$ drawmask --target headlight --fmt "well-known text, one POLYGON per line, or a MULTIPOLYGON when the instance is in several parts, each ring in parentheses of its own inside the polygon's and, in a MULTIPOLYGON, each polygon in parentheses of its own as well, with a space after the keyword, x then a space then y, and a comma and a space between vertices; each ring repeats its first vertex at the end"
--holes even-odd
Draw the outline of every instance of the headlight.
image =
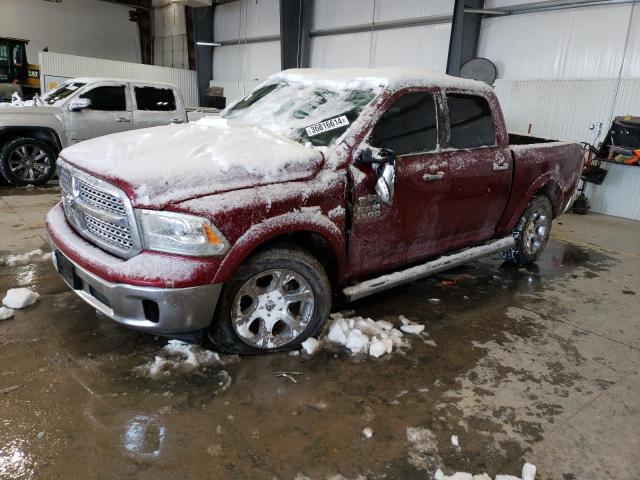
POLYGON ((142 235, 142 242, 145 249, 185 255, 200 256, 207 256, 220 255, 228 249, 228 242, 208 219, 186 214, 159 211, 136 209, 139 225, 142 235))

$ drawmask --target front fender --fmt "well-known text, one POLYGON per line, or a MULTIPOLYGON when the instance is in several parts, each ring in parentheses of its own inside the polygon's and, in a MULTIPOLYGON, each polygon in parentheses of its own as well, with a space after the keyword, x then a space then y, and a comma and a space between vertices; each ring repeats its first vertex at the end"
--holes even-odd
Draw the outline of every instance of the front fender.
POLYGON ((310 214, 302 212, 292 212, 267 219, 261 223, 254 225, 239 238, 226 256, 215 274, 213 282, 218 283, 228 281, 243 261, 260 246, 281 235, 300 232, 311 232, 322 236, 331 245, 337 260, 339 279, 345 274, 346 261, 344 248, 345 242, 344 236, 338 227, 326 216, 319 214, 310 214))

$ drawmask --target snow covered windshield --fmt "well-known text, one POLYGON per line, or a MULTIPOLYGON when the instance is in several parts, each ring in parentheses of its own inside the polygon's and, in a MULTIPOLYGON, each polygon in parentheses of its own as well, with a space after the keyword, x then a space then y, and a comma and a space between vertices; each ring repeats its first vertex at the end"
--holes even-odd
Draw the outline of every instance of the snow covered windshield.
POLYGON ((336 141, 358 117, 363 110, 377 95, 380 91, 373 88, 363 89, 332 89, 313 84, 281 81, 262 86, 231 106, 221 114, 223 118, 249 124, 258 124, 267 128, 274 127, 285 132, 292 139, 301 143, 309 142, 316 146, 332 146, 336 141))
POLYGON ((85 83, 77 82, 73 82, 69 83, 66 83, 44 95, 41 100, 50 105, 55 103, 66 98, 72 94, 80 88, 85 85, 85 83))

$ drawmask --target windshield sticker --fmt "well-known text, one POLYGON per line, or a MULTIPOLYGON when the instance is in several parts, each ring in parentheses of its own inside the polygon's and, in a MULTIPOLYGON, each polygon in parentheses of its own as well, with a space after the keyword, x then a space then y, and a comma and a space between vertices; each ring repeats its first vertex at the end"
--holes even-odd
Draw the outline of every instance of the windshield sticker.
POLYGON ((305 128, 306 132, 309 137, 315 136, 325 132, 345 126, 349 125, 349 121, 345 115, 330 119, 310 126, 305 128))

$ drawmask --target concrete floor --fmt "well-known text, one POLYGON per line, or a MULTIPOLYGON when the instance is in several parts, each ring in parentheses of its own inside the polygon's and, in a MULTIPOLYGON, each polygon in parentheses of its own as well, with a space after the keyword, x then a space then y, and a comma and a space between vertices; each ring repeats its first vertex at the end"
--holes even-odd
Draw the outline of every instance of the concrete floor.
MULTIPOLYGON (((156 381, 137 377, 131 369, 152 359, 166 341, 119 327, 81 302, 57 277, 49 263, 0 268, 0 293, 13 286, 31 286, 43 295, 39 302, 0 324, 0 478, 138 478, 142 479, 185 478, 325 478, 333 476, 400 479, 431 478, 435 470, 518 474, 525 460, 538 466, 538 479, 584 480, 591 479, 637 480, 640 469, 640 296, 640 223, 608 217, 565 215, 555 222, 551 241, 539 262, 527 269, 514 269, 493 258, 347 306, 358 314, 395 322, 399 313, 425 324, 435 347, 415 338, 409 351, 377 360, 351 357, 338 348, 328 348, 309 360, 284 354, 239 359, 225 358, 226 365, 188 375, 172 375, 156 381), (300 371, 297 385, 273 373, 278 371, 300 371), (365 440, 360 432, 369 425, 374 437, 365 440), (450 443, 451 434, 459 435, 460 450, 450 443), (442 299, 438 305, 426 302, 432 296, 442 299)), ((0 188, 0 256, 46 246, 42 221, 45 211, 57 201, 56 189, 14 190, 0 188)))

